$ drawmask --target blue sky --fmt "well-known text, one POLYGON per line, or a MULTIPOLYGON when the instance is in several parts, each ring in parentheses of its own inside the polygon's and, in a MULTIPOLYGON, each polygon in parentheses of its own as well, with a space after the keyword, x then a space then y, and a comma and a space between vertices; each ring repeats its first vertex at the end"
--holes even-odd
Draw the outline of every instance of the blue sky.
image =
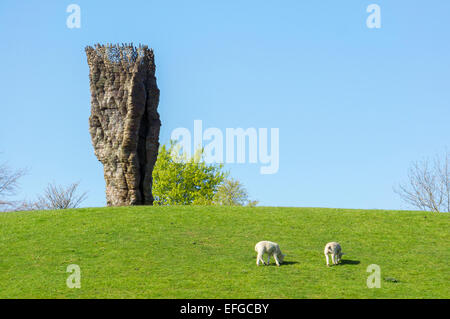
POLYGON ((226 168, 246 186, 252 198, 267 206, 302 206, 397 209, 407 208, 392 190, 392 186, 405 179, 408 166, 413 161, 442 152, 450 145, 450 80, 449 1, 380 1, 210 1, 23 1, 1 0, 0 5, 0 54, 1 66, 0 89, 0 159, 17 168, 29 167, 29 174, 22 179, 20 197, 31 199, 50 182, 65 184, 80 180, 82 189, 90 192, 84 206, 103 206, 105 202, 103 171, 93 152, 88 129, 90 110, 89 72, 83 47, 97 43, 131 42, 147 44, 155 50, 158 85, 161 91, 159 110, 162 122, 160 142, 167 143, 174 128, 183 127, 193 130, 194 120, 203 120, 203 127, 230 128, 280 128, 280 165, 277 174, 260 175, 259 164, 227 164, 226 168), (68 29, 66 8, 73 2, 81 7, 81 29, 68 29), (366 7, 377 3, 381 9, 381 29, 368 29, 366 7))

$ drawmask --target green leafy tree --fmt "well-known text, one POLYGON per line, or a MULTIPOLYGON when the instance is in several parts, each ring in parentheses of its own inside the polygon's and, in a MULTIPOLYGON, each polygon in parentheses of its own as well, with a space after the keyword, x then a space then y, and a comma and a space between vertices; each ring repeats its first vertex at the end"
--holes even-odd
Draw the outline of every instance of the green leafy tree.
POLYGON ((180 154, 180 149, 177 144, 171 142, 169 148, 165 145, 161 146, 158 154, 158 158, 153 171, 153 183, 152 192, 155 199, 154 205, 191 205, 191 204, 204 205, 211 204, 214 196, 219 186, 224 180, 227 174, 222 171, 224 165, 220 164, 208 164, 203 161, 203 149, 198 150, 193 157, 189 157, 184 154, 180 154))
POLYGON ((218 188, 213 200, 214 204, 220 205, 237 206, 242 206, 246 205, 251 206, 256 206, 259 201, 250 201, 248 198, 248 193, 247 191, 239 180, 230 178, 232 179, 226 179, 218 188))

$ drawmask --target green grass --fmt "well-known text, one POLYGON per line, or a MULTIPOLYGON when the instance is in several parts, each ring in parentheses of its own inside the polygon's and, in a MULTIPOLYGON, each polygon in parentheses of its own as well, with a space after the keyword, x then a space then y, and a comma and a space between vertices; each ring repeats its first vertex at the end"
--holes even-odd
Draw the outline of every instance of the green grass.
POLYGON ((449 215, 418 212, 374 211, 312 208, 234 207, 171 207, 90 208, 74 210, 6 213, 0 215, 0 298, 449 298, 450 260, 449 215), (287 256, 282 266, 256 266, 255 243, 261 240, 276 241, 287 256), (326 267, 323 252, 324 245, 330 241, 339 241, 345 253, 342 265, 326 267), (81 289, 69 289, 66 285, 67 274, 66 269, 69 264, 78 264, 81 268, 81 289), (381 288, 367 289, 367 267, 370 263, 381 266, 381 288))

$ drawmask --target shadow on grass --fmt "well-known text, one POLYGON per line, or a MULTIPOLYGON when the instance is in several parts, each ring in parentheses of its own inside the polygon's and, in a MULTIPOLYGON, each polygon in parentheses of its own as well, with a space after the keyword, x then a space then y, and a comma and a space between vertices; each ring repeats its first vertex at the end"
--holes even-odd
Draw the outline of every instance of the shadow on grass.
MULTIPOLYGON (((297 264, 299 263, 295 261, 285 261, 281 263, 280 266, 280 267, 287 266, 297 264)), ((276 263, 272 262, 268 265, 264 265, 267 267, 268 266, 275 266, 276 268, 276 263)))
POLYGON ((360 261, 356 260, 346 260, 342 259, 340 263, 342 265, 355 265, 360 264, 360 261))

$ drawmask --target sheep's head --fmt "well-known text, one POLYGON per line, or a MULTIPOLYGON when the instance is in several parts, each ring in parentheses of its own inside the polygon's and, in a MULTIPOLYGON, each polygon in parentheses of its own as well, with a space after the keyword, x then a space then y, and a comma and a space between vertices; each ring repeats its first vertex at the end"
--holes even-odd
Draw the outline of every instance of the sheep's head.
POLYGON ((342 255, 346 254, 345 253, 341 253, 343 252, 339 253, 337 257, 339 258, 337 258, 339 263, 341 261, 342 255))
POLYGON ((281 254, 279 257, 280 262, 282 263, 284 261, 284 257, 287 256, 285 254, 281 254))

